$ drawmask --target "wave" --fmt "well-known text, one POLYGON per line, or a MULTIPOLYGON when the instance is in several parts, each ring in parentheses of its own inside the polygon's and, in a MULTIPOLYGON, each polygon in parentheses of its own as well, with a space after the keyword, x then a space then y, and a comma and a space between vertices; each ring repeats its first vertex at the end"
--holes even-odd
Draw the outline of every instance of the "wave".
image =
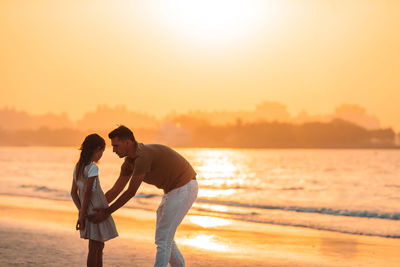
POLYGON ((161 195, 156 194, 152 194, 138 193, 139 194, 135 195, 135 198, 147 198, 145 199, 160 197, 161 195))
POLYGON ((369 211, 365 210, 361 211, 357 210, 339 209, 328 208, 324 207, 311 207, 289 206, 260 205, 254 204, 240 203, 236 202, 204 199, 198 198, 196 202, 211 204, 215 204, 229 206, 245 208, 253 208, 271 210, 279 210, 300 212, 309 213, 317 213, 338 216, 344 216, 366 218, 375 218, 391 220, 400 220, 400 212, 389 212, 369 211))
MULTIPOLYGON (((214 200, 199 198, 197 199, 197 203, 218 204, 219 205, 253 209, 270 210, 277 210, 290 211, 302 213, 316 213, 337 216, 342 216, 366 218, 374 218, 390 220, 400 220, 400 212, 389 212, 364 210, 337 209, 326 207, 314 207, 292 206, 268 205, 263 205, 220 200, 214 200)), ((49 199, 61 199, 59 198, 69 199, 69 193, 65 191, 41 185, 28 185, 24 184, 19 187, 24 188, 29 188, 36 192, 43 194, 48 195, 49 199)), ((134 198, 143 199, 151 199, 161 197, 161 194, 139 193, 134 198)), ((285 190, 301 190, 301 188, 292 187, 285 190)))
POLYGON ((71 199, 69 195, 69 194, 64 195, 60 196, 55 195, 49 196, 38 195, 34 195, 22 193, 14 193, 0 192, 0 196, 6 196, 19 197, 30 198, 47 200, 58 201, 64 201, 69 200, 71 199))
POLYGON ((341 229, 331 225, 311 225, 307 223, 285 222, 266 219, 259 220, 261 219, 241 217, 234 219, 239 220, 250 222, 285 226, 300 227, 318 230, 343 233, 348 234, 360 235, 371 236, 375 236, 389 238, 394 238, 399 239, 400 235, 398 234, 383 233, 375 232, 369 232, 369 230, 363 230, 353 229, 351 230, 341 229))
POLYGON ((22 185, 19 187, 24 188, 30 188, 34 189, 34 191, 51 192, 61 192, 61 190, 50 188, 46 186, 29 185, 22 185))
MULTIPOLYGON (((36 192, 53 193, 60 193, 65 194, 69 199, 69 195, 66 191, 48 187, 49 186, 37 185, 28 185, 24 184, 19 186, 21 188, 29 188, 36 192)), ((147 199, 159 197, 162 195, 156 194, 149 194, 143 193, 139 193, 134 197, 137 198, 143 198, 147 199)), ((60 199, 58 198, 54 198, 54 195, 50 195, 52 194, 48 195, 48 199, 60 199)), ((16 194, 15 195, 22 196, 25 194, 16 194)), ((11 193, 7 195, 14 195, 14 194, 11 193)), ((28 196, 28 195, 24 195, 26 196, 28 196)))
MULTIPOLYGON (((317 222, 312 221, 308 223, 292 221, 291 217, 288 221, 284 221, 281 219, 269 219, 264 216, 259 218, 257 215, 262 215, 259 213, 252 212, 248 214, 244 214, 239 212, 219 212, 211 211, 207 209, 203 209, 198 207, 193 207, 191 210, 191 215, 209 216, 248 222, 255 223, 275 225, 295 227, 300 227, 312 229, 319 230, 349 234, 369 236, 375 236, 387 238, 393 238, 398 239, 400 238, 400 234, 396 233, 388 233, 375 228, 371 229, 358 229, 359 225, 357 225, 352 229, 346 229, 339 226, 333 225, 322 225, 317 222)), ((150 211, 154 211, 155 210, 148 207, 124 206, 124 208, 131 209, 142 209, 150 211)))
POLYGON ((215 190, 228 189, 236 189, 258 191, 262 190, 262 188, 256 188, 251 186, 241 185, 231 185, 225 184, 211 185, 207 184, 205 185, 201 184, 201 189, 211 189, 215 190))
MULTIPOLYGON (((220 200, 214 200, 199 198, 195 201, 199 203, 216 204, 226 206, 254 209, 269 210, 277 210, 290 211, 302 213, 316 213, 337 216, 342 216, 366 218, 374 218, 390 220, 400 220, 400 212, 389 212, 364 210, 337 209, 326 207, 314 207, 292 206, 268 205, 263 205, 220 200)), ((41 185, 28 185, 24 184, 19 187, 24 188, 29 188, 36 192, 43 194, 48 195, 48 199, 69 199, 69 193, 65 191, 41 185)), ((161 194, 139 193, 134 198, 143 199, 151 199, 161 197, 161 194)), ((285 190, 301 190, 301 188, 288 188, 285 190)))
MULTIPOLYGON (((255 186, 237 185, 228 185, 220 184, 216 186, 214 185, 201 185, 201 189, 221 190, 229 189, 255 191, 263 191, 264 189, 265 188, 253 187, 255 186)), ((296 191, 294 190, 305 190, 305 187, 301 186, 291 186, 287 187, 269 187, 269 189, 276 190, 281 190, 285 191, 290 190, 296 191)))
MULTIPOLYGON (((283 213, 275 218, 270 216, 267 210, 274 210, 304 212, 310 212, 310 208, 270 206, 254 205, 231 202, 210 200, 198 198, 196 202, 201 203, 216 204, 244 208, 243 210, 223 211, 216 211, 209 208, 197 207, 192 207, 192 213, 200 213, 198 215, 213 216, 241 221, 251 222, 265 224, 299 227, 336 232, 360 235, 375 236, 390 238, 400 238, 400 234, 398 232, 387 232, 386 229, 394 229, 390 227, 384 227, 364 228, 359 225, 362 221, 355 223, 351 229, 346 229, 345 227, 322 221, 318 223, 319 220, 301 219, 295 219, 292 215, 283 213), (262 210, 255 210, 253 208, 262 210), (264 208, 265 212, 262 211, 264 208)), ((26 188, 32 188, 37 189, 42 192, 47 192, 44 194, 29 194, 18 192, 13 193, 5 192, 0 192, 0 195, 17 196, 59 201, 70 201, 70 195, 65 191, 48 188, 45 189, 40 186, 23 186, 26 188), (55 195, 49 192, 57 192, 55 195)), ((137 209, 142 210, 155 211, 156 207, 154 204, 150 203, 145 199, 151 199, 161 196, 156 194, 149 194, 139 193, 136 197, 138 200, 123 207, 127 209, 137 209)), ((357 217, 366 218, 382 218, 378 216, 371 216, 373 213, 368 216, 354 216, 348 218, 354 221, 357 217)), ((398 220, 399 215, 397 212, 397 219, 383 220, 380 223, 389 224, 397 223, 395 220, 398 220)), ((311 212, 319 209, 313 208, 311 212)), ((328 214, 332 216, 337 214, 328 214)), ((320 212, 315 213, 324 214, 320 212)))
POLYGON ((295 187, 284 187, 280 189, 283 190, 294 190, 292 191, 300 190, 304 190, 304 187, 297 187, 293 186, 295 187))
POLYGON ((399 188, 400 190, 400 185, 392 184, 385 184, 385 187, 395 188, 399 188))

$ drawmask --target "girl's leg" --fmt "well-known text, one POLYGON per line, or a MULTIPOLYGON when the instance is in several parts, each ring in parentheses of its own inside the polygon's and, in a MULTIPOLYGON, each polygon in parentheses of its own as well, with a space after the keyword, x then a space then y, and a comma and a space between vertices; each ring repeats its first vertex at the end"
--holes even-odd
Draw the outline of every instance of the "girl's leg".
POLYGON ((97 267, 103 267, 103 254, 104 242, 97 242, 99 243, 98 245, 97 262, 97 267))
POLYGON ((102 252, 104 247, 104 243, 99 241, 91 240, 89 240, 89 250, 87 262, 87 266, 90 267, 97 267, 102 266, 102 252))
POLYGON ((96 244, 97 241, 96 241, 89 239, 89 249, 87 261, 87 267, 96 267, 97 265, 97 249, 98 251, 96 244))

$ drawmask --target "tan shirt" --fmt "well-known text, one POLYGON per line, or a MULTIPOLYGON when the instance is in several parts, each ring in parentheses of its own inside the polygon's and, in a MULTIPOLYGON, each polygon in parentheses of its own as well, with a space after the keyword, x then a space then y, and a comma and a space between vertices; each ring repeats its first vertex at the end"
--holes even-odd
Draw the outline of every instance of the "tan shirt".
POLYGON ((174 150, 166 146, 157 144, 148 144, 138 143, 136 151, 136 156, 134 159, 126 157, 124 162, 121 167, 121 175, 125 176, 132 175, 134 180, 144 176, 143 181, 164 190, 165 193, 182 186, 194 179, 196 179, 196 173, 187 160, 174 150))

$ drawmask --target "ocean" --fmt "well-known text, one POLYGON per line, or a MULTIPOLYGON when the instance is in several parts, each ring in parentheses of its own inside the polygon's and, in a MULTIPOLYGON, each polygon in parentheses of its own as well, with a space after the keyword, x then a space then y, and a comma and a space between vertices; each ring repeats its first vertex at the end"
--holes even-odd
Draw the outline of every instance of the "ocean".
MULTIPOLYGON (((198 175, 199 189, 198 199, 191 210, 192 214, 221 218, 220 222, 225 223, 230 220, 248 221, 257 223, 295 226, 361 235, 367 235, 391 238, 400 238, 400 150, 359 150, 268 149, 186 149, 175 149, 180 153, 192 164, 198 175)), ((71 200, 70 195, 73 169, 79 155, 78 148, 56 147, 1 147, 0 152, 0 195, 11 195, 54 200, 71 200)), ((118 176, 122 160, 107 148, 99 164, 99 174, 101 186, 106 193, 118 176)), ((125 208, 134 209, 156 210, 163 192, 155 187, 143 183, 135 197, 126 204, 125 208)), ((218 219, 213 222, 218 224, 218 219)))

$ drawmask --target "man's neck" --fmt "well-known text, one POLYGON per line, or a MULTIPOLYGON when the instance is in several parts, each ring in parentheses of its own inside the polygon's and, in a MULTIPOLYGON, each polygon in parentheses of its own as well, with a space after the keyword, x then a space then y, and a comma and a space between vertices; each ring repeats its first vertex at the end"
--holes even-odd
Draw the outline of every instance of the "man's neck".
POLYGON ((136 144, 132 142, 128 149, 129 149, 128 152, 128 153, 127 157, 133 159, 136 157, 136 151, 137 145, 134 145, 136 144))

